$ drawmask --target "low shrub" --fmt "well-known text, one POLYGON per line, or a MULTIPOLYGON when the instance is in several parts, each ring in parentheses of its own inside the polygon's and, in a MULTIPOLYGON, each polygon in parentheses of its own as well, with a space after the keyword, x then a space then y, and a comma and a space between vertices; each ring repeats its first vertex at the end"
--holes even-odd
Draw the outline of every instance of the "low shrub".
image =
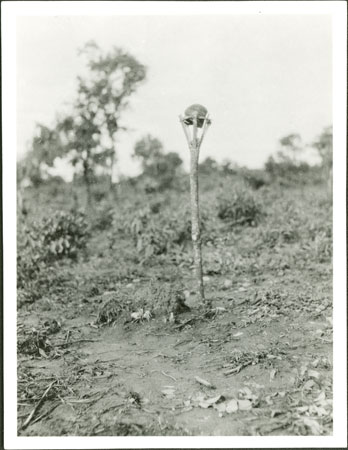
POLYGON ((41 296, 44 288, 47 288, 45 281, 50 279, 51 265, 55 262, 64 258, 75 260, 81 250, 86 248, 88 236, 87 224, 84 213, 79 212, 73 213, 58 212, 37 222, 29 223, 19 223, 17 234, 17 285, 20 302, 29 301, 34 301, 41 296))
POLYGON ((261 233, 262 243, 270 248, 273 248, 278 245, 291 244, 297 242, 301 239, 301 235, 298 229, 291 225, 292 224, 282 225, 283 226, 272 227, 264 229, 261 233))
POLYGON ((108 205, 104 205, 95 210, 93 215, 92 220, 91 228, 94 230, 105 230, 111 228, 112 224, 113 224, 114 210, 108 205))
POLYGON ((233 225, 256 225, 262 214, 262 208, 260 204, 256 199, 252 191, 242 187, 239 187, 233 190, 225 192, 224 190, 218 202, 218 217, 223 220, 229 222, 233 225))
MULTIPOLYGON (((153 256, 165 254, 169 253, 175 247, 183 249, 191 242, 191 215, 188 207, 174 209, 166 207, 161 203, 153 202, 147 206, 136 211, 132 214, 123 215, 120 213, 114 218, 113 229, 109 236, 109 244, 112 249, 117 239, 124 237, 131 237, 137 251, 145 260, 153 256)), ((201 215, 201 230, 203 233, 206 228, 207 218, 207 213, 203 212, 201 215)))
POLYGON ((262 170, 258 170, 244 169, 241 173, 245 181, 252 189, 257 190, 264 186, 266 186, 270 185, 271 180, 269 174, 262 170))
POLYGON ((85 215, 81 212, 69 213, 59 211, 49 217, 45 217, 36 227, 36 240, 40 247, 41 259, 46 262, 54 261, 65 257, 73 259, 76 259, 79 251, 86 248, 88 235, 88 226, 85 215))

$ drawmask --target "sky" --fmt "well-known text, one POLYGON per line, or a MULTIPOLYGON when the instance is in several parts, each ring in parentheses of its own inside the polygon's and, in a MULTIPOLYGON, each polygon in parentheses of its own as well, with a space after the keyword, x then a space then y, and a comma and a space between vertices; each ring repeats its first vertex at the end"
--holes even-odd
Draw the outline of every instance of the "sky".
MULTIPOLYGON (((331 17, 327 15, 225 15, 140 16, 63 16, 17 17, 17 157, 22 157, 28 147, 37 122, 52 126, 57 112, 67 110, 76 93, 76 76, 84 71, 83 61, 77 56, 77 50, 92 38, 105 52, 114 46, 122 47, 148 67, 147 80, 130 99, 130 108, 123 116, 122 124, 130 128, 128 132, 120 132, 117 145, 118 172, 131 175, 138 170, 131 156, 136 140, 149 133, 161 140, 166 151, 177 151, 187 164, 190 156, 178 117, 190 104, 199 103, 207 107, 212 123, 201 149, 201 160, 208 156, 220 161, 227 159, 252 168, 262 167, 269 155, 277 151, 279 138, 291 133, 300 133, 304 142, 311 142, 324 128, 332 123, 332 66, 331 17)), ((61 165, 60 169, 69 177, 67 168, 61 165)))

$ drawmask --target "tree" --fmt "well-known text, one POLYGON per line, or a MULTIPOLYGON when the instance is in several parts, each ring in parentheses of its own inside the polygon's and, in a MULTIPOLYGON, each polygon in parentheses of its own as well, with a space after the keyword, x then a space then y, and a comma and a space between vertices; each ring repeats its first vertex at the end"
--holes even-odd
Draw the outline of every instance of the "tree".
POLYGON ((140 161, 143 172, 147 174, 151 173, 151 176, 157 176, 159 171, 158 170, 158 163, 160 159, 163 155, 163 145, 161 141, 148 134, 135 143, 134 149, 133 158, 138 159, 140 161))
POLYGON ((317 139, 313 142, 313 146, 317 151, 321 159, 321 163, 323 167, 332 168, 333 146, 333 133, 332 126, 324 128, 324 129, 317 139))
POLYGON ((43 181, 49 177, 48 170, 49 168, 54 166, 55 158, 62 156, 62 146, 58 132, 42 124, 38 123, 36 126, 35 134, 30 145, 30 147, 24 158, 17 163, 17 182, 28 181, 32 185, 36 187, 40 185, 43 181))
POLYGON ((286 136, 280 139, 279 144, 280 142, 281 149, 278 153, 279 159, 284 160, 290 159, 295 165, 297 162, 297 158, 298 154, 302 152, 303 149, 301 136, 297 133, 293 133, 286 136))
POLYGON ((175 178, 177 173, 177 169, 181 166, 183 162, 179 155, 175 152, 164 153, 163 145, 160 140, 149 135, 148 135, 136 142, 134 149, 133 157, 139 160, 141 163, 142 170, 144 175, 153 179, 157 185, 157 189, 163 189, 171 187, 175 178))
POLYGON ((199 164, 199 169, 201 173, 210 174, 218 171, 219 167, 219 166, 215 159, 214 159, 210 157, 206 157, 203 161, 203 162, 199 164))
POLYGON ((71 113, 57 119, 55 130, 59 137, 62 152, 76 169, 76 171, 81 171, 87 191, 87 203, 91 204, 91 185, 98 172, 107 170, 109 174, 111 187, 113 167, 116 157, 116 136, 119 130, 126 129, 118 124, 122 113, 128 106, 129 98, 146 78, 146 68, 134 57, 120 48, 114 47, 111 52, 103 53, 96 43, 91 40, 80 50, 80 54, 86 58, 87 72, 85 76, 79 76, 77 80, 77 95, 72 107, 71 113))
POLYGON ((329 193, 332 194, 332 175, 333 153, 333 130, 331 126, 324 128, 324 129, 317 139, 313 142, 313 146, 317 151, 321 159, 321 165, 323 170, 323 174, 326 181, 327 181, 329 193))

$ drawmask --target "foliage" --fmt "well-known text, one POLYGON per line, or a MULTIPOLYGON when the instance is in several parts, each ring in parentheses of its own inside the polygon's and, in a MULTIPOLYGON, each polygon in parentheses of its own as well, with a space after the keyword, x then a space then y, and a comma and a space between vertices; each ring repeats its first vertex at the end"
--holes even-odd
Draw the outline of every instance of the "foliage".
POLYGON ((297 155, 303 151, 301 135, 294 133, 286 136, 280 139, 279 144, 280 142, 281 149, 278 153, 280 159, 286 160, 290 159, 294 164, 297 160, 297 155))
POLYGON ((88 235, 87 224, 84 214, 80 212, 74 213, 62 212, 60 211, 48 217, 44 217, 41 221, 30 223, 19 223, 17 235, 17 287, 25 291, 28 298, 34 300, 39 297, 43 293, 41 287, 46 285, 43 281, 52 272, 51 267, 53 263, 65 258, 76 260, 78 253, 86 248, 88 235))
POLYGON ((78 77, 77 88, 77 95, 70 113, 59 117, 56 124, 52 130, 41 127, 41 135, 33 140, 33 153, 37 155, 40 162, 50 165, 57 155, 64 158, 70 162, 77 172, 82 172, 84 181, 87 188, 88 199, 90 203, 91 198, 89 185, 93 182, 93 177, 103 170, 108 170, 111 181, 113 166, 115 159, 116 135, 123 128, 119 123, 123 110, 128 106, 128 99, 145 79, 146 69, 134 56, 115 46, 111 52, 103 53, 99 47, 93 42, 88 42, 79 53, 87 58, 87 75, 78 77))
MULTIPOLYGON (((190 211, 188 207, 172 209, 165 206, 159 202, 153 202, 131 214, 124 215, 120 214, 115 216, 113 230, 109 237, 111 247, 119 239, 127 237, 131 237, 138 254, 145 260, 151 257, 170 253, 176 248, 184 249, 187 244, 191 242, 191 218, 190 211)), ((202 231, 206 230, 207 217, 207 213, 201 214, 201 221, 202 231)))
POLYGON ((39 225, 37 229, 37 237, 39 240, 39 244, 43 252, 42 257, 45 262, 51 262, 65 257, 73 259, 76 259, 79 251, 86 248, 88 235, 87 230, 88 227, 84 213, 80 212, 72 213, 67 213, 59 211, 52 216, 44 218, 39 225))
POLYGON ((210 174, 216 172, 220 169, 219 165, 216 161, 216 160, 210 157, 206 157, 199 165, 199 173, 206 174, 210 174))
POLYGON ((262 170, 255 170, 247 169, 243 168, 245 169, 241 169, 241 173, 243 177, 243 178, 246 182, 251 188, 256 190, 262 188, 260 187, 266 186, 270 184, 270 178, 266 172, 262 170))
POLYGON ((159 191, 172 187, 173 183, 175 179, 179 168, 183 162, 179 155, 175 152, 164 153, 163 145, 157 138, 147 135, 141 139, 135 144, 133 158, 137 159, 141 162, 141 166, 143 171, 141 178, 145 180, 144 190, 148 193, 159 191))
POLYGON ((113 222, 114 215, 114 211, 112 207, 111 208, 109 204, 105 203, 94 211, 93 217, 92 224, 91 228, 94 230, 104 230, 108 229, 112 226, 113 222))
POLYGON ((321 159, 322 167, 332 168, 332 161, 333 153, 332 155, 333 145, 333 131, 332 126, 324 128, 324 129, 317 139, 313 142, 313 146, 317 151, 321 159))
POLYGON ((223 220, 230 222, 233 224, 244 225, 256 225, 262 214, 262 207, 250 190, 241 186, 231 190, 223 191, 218 201, 218 217, 223 220))
POLYGON ((299 162, 295 163, 289 158, 280 157, 276 158, 271 155, 265 163, 265 170, 273 180, 278 180, 282 185, 298 183, 306 184, 308 178, 312 169, 307 162, 299 162))
POLYGON ((137 159, 140 161, 143 172, 150 173, 157 169, 157 164, 158 160, 163 154, 163 146, 162 142, 158 139, 148 134, 136 142, 134 149, 133 158, 137 159))
POLYGON ((26 181, 33 186, 37 187, 50 177, 49 176, 48 169, 54 166, 55 159, 61 156, 62 147, 59 134, 56 129, 52 129, 42 124, 38 123, 36 126, 35 134, 32 140, 30 148, 23 159, 17 164, 17 181, 20 182, 26 181))

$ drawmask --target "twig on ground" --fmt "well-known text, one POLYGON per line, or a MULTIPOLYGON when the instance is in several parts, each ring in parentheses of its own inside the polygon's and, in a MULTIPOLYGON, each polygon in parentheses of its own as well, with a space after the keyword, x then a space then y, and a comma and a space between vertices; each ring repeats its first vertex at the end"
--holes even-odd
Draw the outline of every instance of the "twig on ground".
POLYGON ((175 326, 175 327, 172 328, 176 329, 180 329, 184 327, 194 321, 198 319, 197 317, 193 317, 189 319, 180 324, 175 326))
POLYGON ((69 403, 74 403, 83 404, 96 402, 100 400, 104 395, 104 394, 96 398, 92 399, 71 399, 65 400, 69 403))
POLYGON ((64 342, 65 343, 55 344, 55 347, 62 347, 73 344, 84 342, 101 342, 100 340, 90 339, 80 339, 80 340, 64 342))
POLYGON ((60 404, 60 402, 57 403, 47 411, 39 416, 34 420, 33 419, 32 424, 34 424, 46 417, 57 408, 60 404))
POLYGON ((167 374, 163 371, 160 372, 163 374, 163 375, 172 379, 175 381, 176 381, 178 380, 174 377, 168 374, 167 374))
POLYGON ((248 366, 252 364, 252 361, 249 361, 247 362, 227 371, 223 372, 225 373, 223 374, 227 376, 233 374, 238 373, 243 369, 248 366))
POLYGON ((198 376, 195 376, 195 378, 196 382, 197 382, 202 385, 211 389, 216 389, 216 387, 209 382, 203 379, 198 376))
POLYGON ((47 395, 51 389, 53 385, 58 381, 56 380, 53 381, 53 382, 49 384, 49 385, 45 391, 36 405, 31 412, 28 417, 23 424, 22 423, 21 429, 25 429, 30 423, 38 410, 43 403, 47 395))
POLYGON ((173 345, 173 348, 175 348, 186 343, 191 343, 192 341, 192 339, 185 339, 183 340, 182 340, 173 345))
POLYGON ((100 411, 99 414, 100 415, 104 414, 114 409, 119 408, 125 405, 125 402, 121 402, 123 403, 119 403, 115 405, 113 405, 100 411))

